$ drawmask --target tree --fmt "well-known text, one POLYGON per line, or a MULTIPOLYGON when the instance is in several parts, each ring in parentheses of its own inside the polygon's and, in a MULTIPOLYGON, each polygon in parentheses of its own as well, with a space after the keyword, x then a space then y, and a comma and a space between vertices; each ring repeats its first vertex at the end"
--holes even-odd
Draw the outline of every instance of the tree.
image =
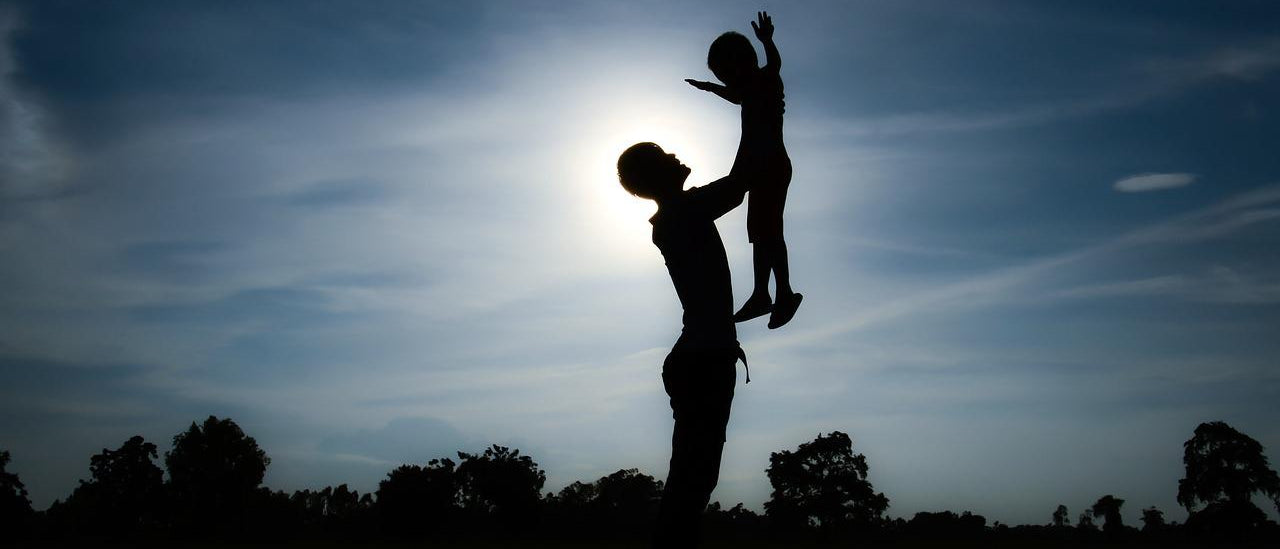
POLYGON ((565 528, 572 528, 591 535, 605 534, 611 537, 638 536, 648 529, 652 518, 656 513, 656 505, 662 494, 663 482, 649 475, 640 473, 638 469, 624 469, 603 477, 591 483, 575 482, 567 486, 548 500, 555 519, 563 523, 565 528))
POLYGON ((126 537, 159 524, 159 514, 163 507, 163 471, 152 461, 157 458, 157 447, 140 436, 133 436, 114 451, 104 448, 101 453, 90 457, 90 481, 81 480, 80 484, 67 500, 63 519, 70 521, 72 529, 95 536, 126 537))
POLYGON ((6 471, 6 467, 11 460, 10 453, 6 451, 0 451, 0 532, 10 533, 24 531, 32 512, 28 493, 18 475, 6 471))
POLYGON ((297 520, 303 528, 322 531, 328 534, 349 535, 359 530, 373 504, 372 497, 368 494, 360 495, 357 491, 349 489, 345 483, 335 488, 330 486, 316 491, 306 489, 294 492, 289 498, 291 506, 298 514, 297 520))
POLYGON ((1095 502, 1091 509, 1092 515, 1096 517, 1100 516, 1104 518, 1103 531, 1110 533, 1116 533, 1123 530, 1123 524, 1120 510, 1125 500, 1116 498, 1111 495, 1105 495, 1095 502))
POLYGON ((1066 506, 1059 504, 1053 515, 1052 525, 1059 528, 1068 526, 1070 525, 1069 512, 1066 506))
POLYGON ((1077 522, 1077 529, 1091 531, 1096 531, 1097 528, 1093 521, 1094 516, 1090 509, 1085 509, 1079 516, 1077 522))
POLYGON ((976 539, 985 533, 986 519, 981 515, 975 515, 968 511, 964 511, 960 516, 950 511, 941 512, 919 512, 907 523, 906 528, 907 533, 913 536, 930 539, 958 540, 963 539, 976 539))
POLYGON ((868 466, 865 455, 852 453, 852 441, 847 434, 834 430, 829 436, 819 435, 814 441, 802 444, 794 451, 775 452, 770 455, 770 465, 766 471, 773 489, 769 501, 764 504, 766 515, 781 528, 815 527, 828 532, 845 528, 879 524, 888 505, 888 498, 874 490, 867 478, 868 466))
POLYGON ((416 465, 403 465, 388 473, 387 478, 380 482, 376 494, 375 509, 384 532, 400 537, 414 537, 429 534, 440 534, 449 529, 456 521, 458 513, 458 480, 455 474, 456 465, 451 459, 433 459, 424 467, 416 465))
POLYGON ((1164 513, 1153 506, 1142 510, 1142 521, 1144 525, 1142 529, 1143 533, 1151 533, 1160 531, 1164 529, 1166 525, 1164 518, 1164 513))
POLYGON ((1194 512, 1199 504, 1230 503, 1238 505, 1249 503, 1253 494, 1260 493, 1272 499, 1280 510, 1280 477, 1270 468, 1261 444, 1222 422, 1216 421, 1201 424, 1195 429, 1193 437, 1184 444, 1185 477, 1179 481, 1178 502, 1190 512, 1194 512))
POLYGON ((541 501, 541 492, 547 476, 529 456, 521 456, 519 450, 513 450, 502 446, 494 445, 480 454, 469 454, 458 451, 459 463, 457 471, 462 508, 483 522, 489 522, 500 528, 515 530, 528 526, 536 519, 541 501))
POLYGON ((238 533, 243 530, 247 511, 265 494, 258 491, 270 459, 253 438, 247 436, 233 420, 209 416, 201 426, 193 422, 188 430, 175 436, 172 450, 165 455, 165 462, 169 475, 168 490, 177 515, 176 520, 180 529, 199 527, 200 532, 238 533))

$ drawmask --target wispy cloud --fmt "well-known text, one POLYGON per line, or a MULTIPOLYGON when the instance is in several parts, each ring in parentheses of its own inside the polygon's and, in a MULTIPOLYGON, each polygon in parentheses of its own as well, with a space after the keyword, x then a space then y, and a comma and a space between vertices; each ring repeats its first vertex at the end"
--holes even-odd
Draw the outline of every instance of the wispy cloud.
POLYGON ((39 106, 21 96, 12 78, 17 69, 12 48, 12 34, 18 30, 20 23, 16 10, 9 6, 0 6, 0 199, 8 197, 31 198, 58 194, 57 182, 68 172, 67 161, 44 130, 45 116, 39 106))
POLYGON ((1131 193, 1173 189, 1190 185, 1197 180, 1196 174, 1184 173, 1144 173, 1123 178, 1116 181, 1113 186, 1118 191, 1131 193))
MULTIPOLYGON (((1280 217, 1280 209, 1268 209, 1263 207, 1280 201, 1280 185, 1272 185, 1236 195, 1216 204, 1121 234, 1111 239, 1078 249, 1045 257, 897 299, 892 299, 849 316, 842 321, 823 327, 773 337, 758 347, 763 349, 786 348, 832 340, 848 333, 868 329, 890 321, 919 314, 934 312, 942 308, 973 307, 1009 300, 1016 289, 1039 278, 1057 274, 1067 266, 1145 246, 1185 243, 1221 237, 1255 224, 1280 217)), ((1242 292, 1252 302, 1269 295, 1268 290, 1251 290, 1242 292)), ((1150 290, 1150 286, 1171 283, 1167 280, 1159 283, 1148 283, 1145 289, 1150 290)), ((1124 288, 1131 292, 1135 287, 1124 288)))

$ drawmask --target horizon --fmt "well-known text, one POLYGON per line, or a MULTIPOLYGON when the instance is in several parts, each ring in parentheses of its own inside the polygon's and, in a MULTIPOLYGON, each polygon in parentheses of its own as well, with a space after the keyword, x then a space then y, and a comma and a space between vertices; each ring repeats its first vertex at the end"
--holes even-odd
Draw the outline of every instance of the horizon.
MULTIPOLYGON (((738 109, 682 81, 713 78, 704 63, 709 42, 726 29, 748 33, 756 9, 773 15, 786 89, 785 137, 795 169, 786 215, 793 284, 806 300, 791 325, 767 331, 762 320, 738 325, 753 381, 737 387, 716 501, 759 509, 768 496, 767 456, 836 430, 850 434, 893 518, 925 511, 969 511, 1006 524, 1046 524, 1059 503, 1077 514, 1105 494, 1126 500, 1126 524, 1154 505, 1172 522, 1187 518, 1175 501, 1184 443, 1201 422, 1224 420, 1280 457, 1280 339, 1280 137, 1280 6, 1246 1, 1216 10, 1154 2, 1047 5, 821 2, 772 4, 641 2, 313 3, 121 4, 0 1, 0 414, 0 444, 40 510, 88 476, 88 457, 138 434, 166 451, 174 434, 209 415, 234 419, 273 458, 264 485, 286 492, 343 483, 369 494, 393 467, 501 444, 531 456, 548 472, 547 491, 630 468, 664 479, 672 419, 658 372, 680 326, 679 304, 649 232, 653 205, 621 190, 613 164, 626 145, 651 140, 682 159, 697 186, 727 174, 739 132, 738 109)), ((719 220, 739 305, 752 287, 743 208, 719 220)))

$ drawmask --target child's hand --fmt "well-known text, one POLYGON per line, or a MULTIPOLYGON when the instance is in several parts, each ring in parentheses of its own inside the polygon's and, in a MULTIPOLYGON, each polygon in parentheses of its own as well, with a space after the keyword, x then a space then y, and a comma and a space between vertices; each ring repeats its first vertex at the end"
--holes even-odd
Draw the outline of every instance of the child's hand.
POLYGON ((758 39, 764 42, 771 40, 773 35, 774 29, 770 16, 765 12, 762 11, 757 13, 757 21, 751 22, 752 27, 758 39))
POLYGON ((700 81, 692 79, 685 79, 685 81, 696 88, 701 90, 710 92, 714 92, 721 87, 716 84, 710 82, 700 81))

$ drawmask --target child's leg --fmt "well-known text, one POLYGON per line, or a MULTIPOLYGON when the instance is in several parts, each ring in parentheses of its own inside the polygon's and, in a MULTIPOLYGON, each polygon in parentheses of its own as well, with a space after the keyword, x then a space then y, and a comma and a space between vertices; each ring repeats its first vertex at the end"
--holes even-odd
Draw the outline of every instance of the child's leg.
POLYGON ((772 311, 772 300, 768 291, 769 276, 773 268, 775 254, 769 242, 756 242, 752 244, 753 254, 753 267, 754 283, 753 292, 743 305, 734 315, 734 322, 741 322, 762 316, 772 311))
MULTIPOLYGON (((790 283, 789 278, 788 253, 785 241, 779 240, 774 247, 771 260, 776 292, 774 293, 780 299, 784 296, 788 296, 793 293, 790 283)), ((759 284, 759 276, 757 273, 757 284, 759 284)), ((765 278, 767 283, 768 274, 766 273, 765 278)))
POLYGON ((793 291, 790 285, 787 249, 784 241, 778 240, 774 248, 773 267, 776 289, 776 299, 769 319, 768 328, 773 329, 779 328, 789 322, 795 314, 799 306, 803 296, 793 291))
POLYGON ((771 242, 758 242, 753 244, 753 262, 754 282, 753 291, 748 300, 761 299, 771 302, 768 286, 770 275, 776 261, 776 254, 771 242))

